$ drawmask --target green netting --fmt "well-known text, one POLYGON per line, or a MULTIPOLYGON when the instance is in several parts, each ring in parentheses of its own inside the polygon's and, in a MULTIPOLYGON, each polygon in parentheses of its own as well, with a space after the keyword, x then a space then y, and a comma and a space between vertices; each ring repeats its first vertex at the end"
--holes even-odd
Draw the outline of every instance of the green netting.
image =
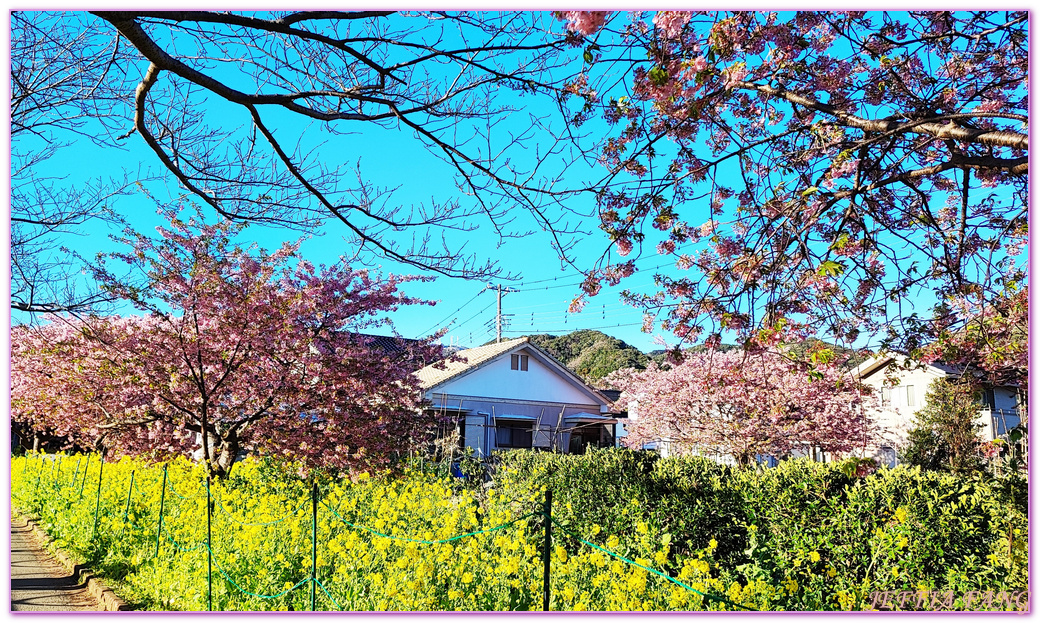
POLYGON ((400 537, 381 533, 371 528, 355 524, 346 520, 337 513, 337 511, 323 502, 322 504, 344 523, 353 528, 367 531, 378 536, 395 540, 433 545, 445 543, 476 535, 498 531, 529 517, 539 514, 540 513, 530 513, 495 527, 471 532, 454 536, 449 538, 431 541, 406 537, 400 537))
MULTIPOLYGON (((645 570, 663 578, 688 590, 700 595, 705 598, 735 606, 750 611, 756 611, 754 609, 718 596, 704 593, 666 574, 646 566, 642 565, 623 556, 583 539, 562 526, 554 519, 548 518, 556 525, 558 529, 583 544, 600 551, 626 563, 645 570)), ((538 514, 545 517, 544 513, 539 512, 538 514)))
POLYGON ((269 522, 244 522, 237 519, 226 509, 224 508, 219 499, 215 499, 215 504, 222 512, 234 522, 244 526, 265 526, 274 525, 285 521, 290 518, 294 517, 310 500, 305 500, 295 509, 285 516, 277 520, 269 522))

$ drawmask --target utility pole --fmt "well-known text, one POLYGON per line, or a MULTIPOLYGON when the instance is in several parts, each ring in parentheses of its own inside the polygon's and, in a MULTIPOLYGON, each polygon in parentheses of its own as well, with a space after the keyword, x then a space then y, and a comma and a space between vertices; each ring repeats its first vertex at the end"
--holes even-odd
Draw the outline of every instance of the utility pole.
POLYGON ((488 289, 495 289, 497 293, 496 333, 496 343, 501 343, 502 339, 503 320, 502 307, 502 301, 503 293, 517 292, 519 290, 512 288, 505 288, 500 284, 494 287, 490 282, 487 286, 488 289))

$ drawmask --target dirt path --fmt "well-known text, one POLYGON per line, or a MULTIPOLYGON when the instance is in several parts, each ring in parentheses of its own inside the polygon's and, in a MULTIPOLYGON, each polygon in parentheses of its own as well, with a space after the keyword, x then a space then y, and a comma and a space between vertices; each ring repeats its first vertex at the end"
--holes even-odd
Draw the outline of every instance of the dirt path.
POLYGON ((11 611, 46 611, 101 610, 84 585, 77 583, 67 570, 41 547, 24 518, 11 518, 11 611))

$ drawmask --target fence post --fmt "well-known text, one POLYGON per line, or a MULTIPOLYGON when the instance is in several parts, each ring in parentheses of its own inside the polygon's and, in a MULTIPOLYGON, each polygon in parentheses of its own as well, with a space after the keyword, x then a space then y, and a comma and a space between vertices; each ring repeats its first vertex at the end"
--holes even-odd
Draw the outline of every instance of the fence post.
POLYGON ((56 474, 52 473, 52 490, 61 488, 60 484, 61 474, 61 468, 63 457, 63 455, 58 455, 58 459, 56 469, 56 474))
POLYGON ((551 554, 552 523, 551 519, 552 489, 547 489, 543 508, 544 524, 543 567, 543 611, 550 611, 550 576, 551 554))
POLYGON ((124 513, 124 525, 120 535, 125 534, 125 530, 128 519, 128 515, 131 501, 132 492, 134 484, 135 474, 135 470, 132 470, 131 473, 130 486, 129 484, 127 499, 125 508, 124 513))
POLYGON ((100 454, 99 480, 98 478, 97 497, 95 515, 91 538, 91 542, 93 542, 96 536, 96 530, 98 522, 100 506, 101 489, 102 483, 104 460, 104 453, 100 454))
POLYGON ((161 532, 162 530, 162 524, 164 509, 165 491, 167 480, 167 466, 164 464, 163 478, 160 503, 159 517, 157 527, 156 542, 155 557, 157 558, 159 554, 161 532))
POLYGON ((211 526, 212 504, 210 488, 211 484, 211 475, 207 474, 206 482, 207 500, 207 543, 208 565, 207 579, 208 587, 208 610, 213 611, 212 602, 212 545, 211 526))
POLYGON ((41 455, 37 471, 37 478, 33 493, 33 502, 36 502, 40 481, 42 477, 42 472, 43 464, 42 466, 43 459, 41 455))
POLYGON ((312 486, 312 567, 311 590, 310 600, 311 602, 311 611, 316 611, 316 585, 317 581, 316 576, 317 540, 317 517, 318 495, 318 486, 316 481, 312 486))
POLYGON ((87 478, 88 473, 89 469, 89 464, 92 457, 88 454, 88 461, 84 469, 84 477, 81 483, 81 489, 79 495, 82 499, 83 492, 87 478))
POLYGON ((70 484, 70 486, 74 488, 75 482, 78 477, 78 474, 82 458, 81 456, 77 458, 77 463, 73 478, 70 484))

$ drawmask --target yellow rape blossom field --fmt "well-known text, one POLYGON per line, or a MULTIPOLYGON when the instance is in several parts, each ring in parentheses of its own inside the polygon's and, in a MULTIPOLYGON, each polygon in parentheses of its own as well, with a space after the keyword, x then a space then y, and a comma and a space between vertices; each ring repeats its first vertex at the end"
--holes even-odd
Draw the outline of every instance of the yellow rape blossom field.
MULTIPOLYGON (((362 477, 323 486, 317 511, 316 606, 318 610, 393 611, 473 611, 541 609, 543 595, 542 522, 539 503, 513 499, 493 490, 483 492, 480 504, 471 490, 454 488, 452 480, 408 471, 391 479, 362 477)), ((206 610, 208 606, 206 487, 202 467, 179 460, 168 464, 164 495, 163 468, 125 457, 104 467, 96 528, 99 457, 59 456, 53 459, 15 458, 11 468, 15 507, 36 513, 58 546, 96 564, 107 577, 114 577, 121 596, 143 608, 162 610, 206 610), (160 505, 164 514, 159 532, 160 505)), ((231 480, 211 484, 212 606, 214 610, 310 610, 312 551, 312 499, 305 485, 268 482, 256 460, 236 464, 231 480)), ((573 539, 558 539, 551 555, 552 610, 687 610, 739 608, 719 600, 707 600, 695 592, 587 546, 575 548, 573 539)), ((690 558, 680 564, 676 578, 691 587, 735 601, 757 601, 761 587, 729 587, 713 576, 711 563, 706 558, 690 558)), ((646 567, 671 562, 668 541, 663 541, 650 559, 634 561, 646 567)), ((598 525, 588 536, 609 547, 618 541, 598 533, 598 525)))
MULTIPOLYGON (((545 553, 548 557, 551 611, 825 610, 972 608, 967 596, 992 591, 1022 592, 1028 586, 1024 505, 1019 484, 893 468, 862 479, 840 466, 793 461, 767 471, 733 470, 701 460, 672 461, 618 450, 575 456, 514 452, 498 458, 493 481, 461 480, 427 464, 411 464, 392 474, 302 480, 290 466, 249 458, 235 465, 228 479, 207 485, 201 467, 182 459, 160 465, 126 457, 101 465, 98 455, 31 455, 12 459, 13 507, 37 518, 59 547, 98 571, 136 608, 152 610, 203 610, 498 611, 543 609, 545 553), (543 505, 547 489, 553 490, 551 547, 546 553, 543 505), (889 595, 924 595, 889 607, 889 595)), ((1022 609, 1019 601, 1007 601, 985 609, 1022 609)))

